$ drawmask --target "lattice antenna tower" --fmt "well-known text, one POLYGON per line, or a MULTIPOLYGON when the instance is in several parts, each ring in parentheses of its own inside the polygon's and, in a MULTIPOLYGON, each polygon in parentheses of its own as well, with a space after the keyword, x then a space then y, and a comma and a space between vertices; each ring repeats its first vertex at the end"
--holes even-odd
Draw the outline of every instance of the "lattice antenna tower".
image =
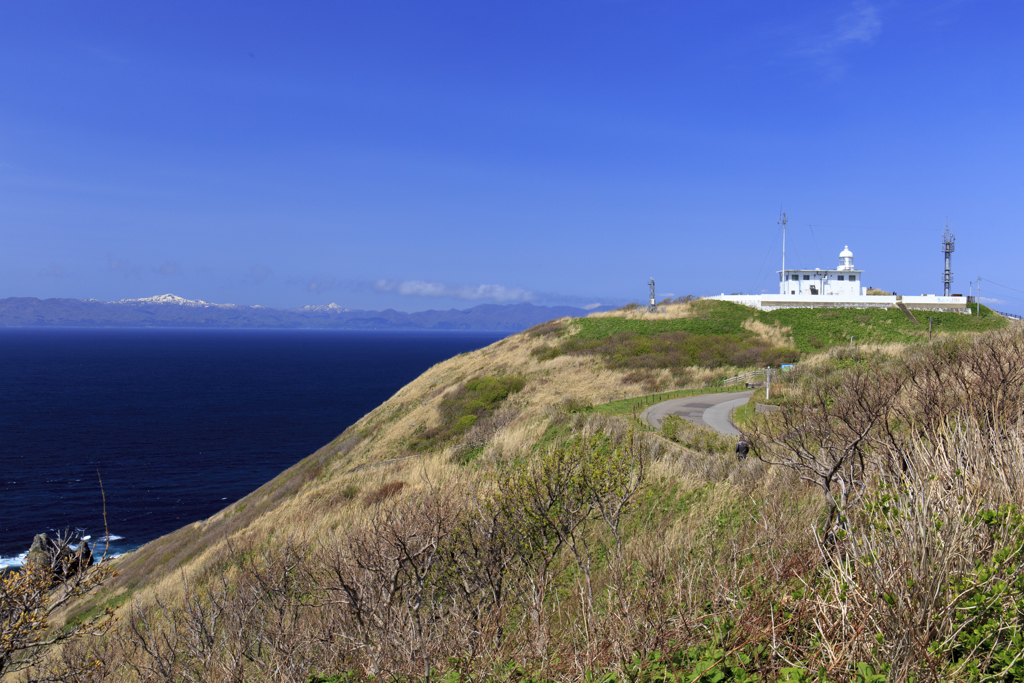
POLYGON ((655 281, 653 277, 648 281, 649 287, 649 301, 648 312, 655 312, 657 308, 656 301, 655 285, 655 281))
POLYGON ((945 259, 945 267, 943 277, 943 295, 947 297, 951 295, 951 286, 953 279, 951 268, 951 255, 955 249, 955 235, 950 232, 948 222, 947 222, 943 237, 942 246, 945 259))

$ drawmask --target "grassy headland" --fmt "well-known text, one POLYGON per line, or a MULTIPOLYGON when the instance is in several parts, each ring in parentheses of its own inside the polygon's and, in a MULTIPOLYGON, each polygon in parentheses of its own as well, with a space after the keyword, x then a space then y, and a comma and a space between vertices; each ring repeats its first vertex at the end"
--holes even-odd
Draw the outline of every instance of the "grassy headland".
POLYGON ((898 311, 804 310, 763 313, 725 302, 697 301, 648 316, 636 310, 554 321, 431 368, 310 457, 226 510, 142 547, 116 563, 120 575, 78 609, 116 608, 122 618, 107 635, 66 645, 49 664, 64 680, 348 681, 363 680, 622 680, 755 681, 981 680, 982 676, 1022 677, 1017 605, 1024 605, 1024 584, 1014 572, 1024 567, 1024 492, 1011 459, 1024 456, 1024 442, 1014 430, 1024 395, 1024 336, 996 315, 935 314, 935 341, 898 311), (799 359, 798 369, 779 378, 780 413, 748 418, 756 457, 737 463, 712 436, 670 419, 663 433, 648 431, 630 418, 639 390, 703 391, 725 378, 782 358, 799 359))

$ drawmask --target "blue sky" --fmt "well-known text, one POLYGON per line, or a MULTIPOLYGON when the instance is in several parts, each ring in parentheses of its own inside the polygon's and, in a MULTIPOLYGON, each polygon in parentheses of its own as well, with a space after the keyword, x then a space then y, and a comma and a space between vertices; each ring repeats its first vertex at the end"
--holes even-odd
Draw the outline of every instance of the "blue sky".
POLYGON ((847 243, 869 285, 911 294, 941 292, 941 232, 948 218, 957 236, 953 291, 966 293, 976 277, 995 308, 1024 314, 1024 281, 1019 276, 1024 205, 1024 5, 1010 2, 691 2, 623 0, 484 2, 57 2, 27 1, 0 3, 0 295, 116 299, 171 293, 204 300, 288 307, 334 302, 352 308, 417 310, 515 302, 582 305, 643 300, 651 275, 664 295, 777 291, 780 206, 788 214, 787 266, 833 268, 847 243))

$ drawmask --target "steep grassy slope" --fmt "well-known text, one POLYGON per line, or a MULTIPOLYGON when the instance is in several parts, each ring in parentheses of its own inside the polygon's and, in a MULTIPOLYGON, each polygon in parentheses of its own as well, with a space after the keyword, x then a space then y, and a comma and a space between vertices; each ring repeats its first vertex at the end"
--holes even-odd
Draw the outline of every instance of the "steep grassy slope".
MULTIPOLYGON (((302 609, 303 647, 273 640, 270 623, 244 624, 267 655, 253 655, 253 645, 214 640, 217 666, 237 648, 248 680, 305 680, 312 668, 415 677, 426 655, 402 648, 432 631, 433 665, 496 676, 518 661, 556 679, 571 679, 639 657, 640 666, 659 651, 688 644, 683 664, 717 666, 730 657, 713 655, 719 645, 763 642, 763 630, 807 618, 784 611, 819 553, 812 529, 824 520, 825 499, 787 470, 715 454, 722 444, 685 434, 671 440, 638 431, 627 419, 588 410, 648 382, 656 386, 707 385, 746 368, 700 350, 734 341, 736 358, 803 351, 849 342, 850 329, 858 342, 922 342, 928 334, 886 311, 783 311, 765 314, 724 302, 697 302, 647 317, 630 311, 584 319, 555 321, 434 366, 317 452, 224 511, 144 546, 118 561, 119 577, 79 610, 118 605, 128 625, 103 661, 152 661, 138 648, 190 623, 189 603, 200 613, 236 599, 239 585, 264 597, 246 609, 266 620, 302 609), (380 640, 338 615, 349 593, 319 568, 336 561, 339 573, 370 562, 359 550, 423 522, 429 508, 451 525, 443 537, 463 539, 445 552, 465 562, 465 547, 496 550, 516 571, 502 578, 506 599, 490 609, 439 612, 426 624, 408 608, 389 628, 403 635, 395 642, 380 640), (632 489, 620 518, 592 507, 575 535, 564 527, 565 500, 588 490, 587 505, 602 505, 632 489), (554 476, 562 477, 558 495, 542 515, 533 508, 554 476), (284 605, 269 584, 297 580, 284 605), (634 454, 635 464, 624 470, 610 454, 634 454), (545 537, 517 536, 516 528, 547 529, 545 537), (768 608, 781 610, 778 624, 764 623, 768 608), (688 345, 698 352, 683 359, 672 347, 688 345), (482 528, 506 529, 485 543, 482 528), (536 576, 550 591, 536 596, 536 576), (153 626, 141 626, 137 615, 148 615, 153 626), (290 661, 295 670, 269 669, 290 661)), ((947 334, 999 327, 1003 320, 937 317, 947 334)), ((444 577, 471 576, 487 564, 478 557, 473 564, 453 564, 444 577)), ((458 582, 436 589, 447 596, 470 590, 458 582)), ((235 680, 227 670, 207 680, 235 680)), ((794 640, 794 654, 810 651, 794 640)))
MULTIPOLYGON (((635 385, 635 366, 614 357, 615 348, 572 346, 577 340, 600 341, 617 337, 628 350, 629 359, 648 366, 661 387, 682 384, 671 372, 684 367, 686 384, 701 385, 740 371, 742 366, 720 365, 714 370, 690 363, 674 366, 653 348, 631 344, 632 338, 648 338, 682 332, 712 346, 724 337, 745 341, 764 341, 772 348, 794 346, 809 350, 823 338, 833 343, 847 342, 852 329, 857 342, 920 341, 927 335, 897 311, 862 311, 837 309, 761 312, 727 302, 704 301, 670 306, 667 313, 649 314, 642 311, 609 312, 583 319, 561 319, 509 337, 480 351, 465 354, 433 367, 327 445, 248 496, 209 519, 189 525, 140 549, 120 561, 121 575, 111 588, 114 596, 151 586, 193 564, 202 555, 216 556, 218 548, 239 533, 263 533, 262 529, 285 529, 296 518, 311 517, 312 528, 333 526, 348 514, 344 503, 397 476, 398 468, 408 468, 422 453, 423 436, 444 426, 438 408, 468 380, 483 377, 523 377, 524 385, 506 407, 500 428, 483 425, 465 438, 475 449, 484 446, 490 459, 529 445, 544 434, 556 406, 574 402, 602 405, 635 385), (546 360, 538 350, 565 346, 575 350, 546 360)), ((979 318, 937 313, 935 330, 975 331, 1000 326, 1004 319, 986 314, 979 318)), ((448 444, 439 452, 429 453, 442 461, 457 455, 461 444, 448 444)))

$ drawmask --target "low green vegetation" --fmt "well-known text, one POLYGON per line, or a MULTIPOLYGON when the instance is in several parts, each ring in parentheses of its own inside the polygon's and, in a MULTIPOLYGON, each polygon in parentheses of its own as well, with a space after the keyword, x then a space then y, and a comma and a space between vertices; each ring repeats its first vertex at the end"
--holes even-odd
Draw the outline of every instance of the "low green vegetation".
POLYGON ((712 429, 696 424, 677 415, 670 414, 663 419, 661 429, 662 435, 671 440, 693 450, 709 453, 728 453, 732 450, 733 442, 712 429))
POLYGON ((737 333, 704 335, 683 331, 641 334, 631 331, 619 332, 603 338, 570 337, 564 341, 562 347, 566 353, 581 355, 601 355, 610 368, 635 371, 638 381, 644 380, 644 372, 664 368, 671 370, 675 376, 687 375, 693 367, 714 368, 725 366, 745 367, 775 365, 795 362, 800 356, 796 349, 776 345, 744 329, 737 333))
POLYGON ((460 388, 444 399, 439 406, 440 424, 433 428, 423 430, 410 442, 409 447, 416 451, 423 451, 437 448, 464 434, 480 420, 491 417, 500 404, 511 394, 518 392, 525 386, 525 380, 517 375, 506 377, 480 377, 469 380, 460 388))
POLYGON ((915 315, 921 324, 916 325, 897 309, 847 309, 831 308, 809 309, 782 309, 774 311, 760 311, 731 302, 706 300, 693 303, 692 317, 663 320, 628 319, 620 317, 583 318, 572 323, 579 330, 572 338, 577 346, 565 345, 566 350, 594 348, 587 343, 604 340, 622 334, 648 338, 677 333, 735 343, 753 339, 756 335, 742 326, 749 320, 790 329, 796 350, 806 353, 849 342, 852 335, 856 343, 918 342, 927 339, 929 316, 933 319, 933 334, 987 331, 1003 327, 1007 321, 986 307, 980 306, 980 315, 967 315, 956 313, 916 311, 915 315))
POLYGON ((691 316, 683 318, 661 319, 633 319, 615 316, 603 317, 591 317, 574 320, 572 325, 579 330, 574 336, 584 339, 601 339, 625 332, 646 336, 677 332, 684 332, 701 336, 712 336, 717 335, 746 337, 753 334, 742 327, 744 322, 756 317, 757 311, 749 307, 733 303, 710 300, 700 300, 691 303, 691 316))
POLYGON ((756 407, 756 393, 749 402, 735 409, 731 417, 732 421, 736 426, 741 428, 745 426, 755 413, 756 407))
POLYGON ((981 305, 980 316, 942 312, 912 311, 920 324, 916 325, 899 309, 785 309, 769 312, 758 312, 757 319, 762 322, 790 327, 796 348, 803 352, 811 352, 850 342, 851 336, 856 344, 868 344, 921 342, 928 339, 928 318, 932 317, 932 334, 975 333, 1001 328, 1007 324, 1004 318, 981 305))

